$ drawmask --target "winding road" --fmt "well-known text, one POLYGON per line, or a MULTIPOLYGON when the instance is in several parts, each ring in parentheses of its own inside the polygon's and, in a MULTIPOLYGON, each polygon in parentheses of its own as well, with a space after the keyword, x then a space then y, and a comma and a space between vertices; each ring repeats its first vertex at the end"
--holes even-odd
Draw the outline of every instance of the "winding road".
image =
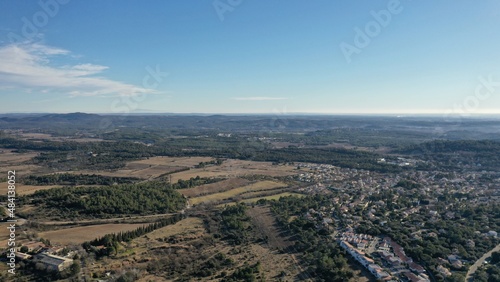
POLYGON ((486 253, 473 264, 469 269, 466 276, 465 281, 468 282, 472 282, 474 281, 473 276, 477 269, 483 264, 485 260, 491 256, 493 252, 497 252, 500 251, 500 244, 497 245, 497 246, 488 252, 486 253))

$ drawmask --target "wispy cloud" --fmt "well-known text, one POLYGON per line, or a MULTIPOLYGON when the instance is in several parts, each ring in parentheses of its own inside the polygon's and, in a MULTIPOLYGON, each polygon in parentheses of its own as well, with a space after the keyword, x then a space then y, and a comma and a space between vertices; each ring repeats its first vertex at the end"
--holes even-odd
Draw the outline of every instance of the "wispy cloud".
POLYGON ((98 75, 109 68, 104 66, 85 63, 74 65, 55 66, 51 62, 52 57, 63 57, 73 58, 70 51, 41 44, 35 43, 23 43, 0 46, 0 87, 6 89, 20 89, 43 92, 44 89, 51 89, 51 91, 68 93, 73 96, 106 96, 110 95, 131 96, 156 92, 155 90, 113 80, 98 75))
POLYGON ((246 101, 262 101, 279 100, 286 100, 289 98, 281 97, 234 97, 233 100, 246 101))

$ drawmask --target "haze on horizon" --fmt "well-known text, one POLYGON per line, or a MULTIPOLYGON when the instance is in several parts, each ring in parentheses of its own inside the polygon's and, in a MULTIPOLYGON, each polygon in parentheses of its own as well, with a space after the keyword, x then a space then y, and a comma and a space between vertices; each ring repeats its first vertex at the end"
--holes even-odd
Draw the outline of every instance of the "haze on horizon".
POLYGON ((464 0, 435 2, 431 1, 316 1, 232 1, 166 2, 157 0, 144 3, 136 1, 81 1, 44 0, 27 2, 0 1, 0 113, 38 112, 57 113, 79 112, 120 114, 129 113, 265 113, 277 114, 298 113, 325 114, 440 114, 471 115, 500 113, 500 3, 493 0, 474 2, 464 0))

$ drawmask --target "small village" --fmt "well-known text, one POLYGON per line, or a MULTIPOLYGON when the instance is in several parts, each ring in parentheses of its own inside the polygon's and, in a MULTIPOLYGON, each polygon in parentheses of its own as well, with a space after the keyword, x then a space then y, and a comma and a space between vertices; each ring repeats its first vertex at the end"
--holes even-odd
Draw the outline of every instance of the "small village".
POLYGON ((21 246, 16 248, 15 257, 20 261, 26 261, 30 260, 34 263, 37 270, 57 272, 61 272, 68 269, 72 266, 74 261, 73 257, 78 254, 74 251, 68 251, 66 248, 62 247, 49 246, 43 242, 37 241, 29 241, 25 242, 20 242, 21 246))

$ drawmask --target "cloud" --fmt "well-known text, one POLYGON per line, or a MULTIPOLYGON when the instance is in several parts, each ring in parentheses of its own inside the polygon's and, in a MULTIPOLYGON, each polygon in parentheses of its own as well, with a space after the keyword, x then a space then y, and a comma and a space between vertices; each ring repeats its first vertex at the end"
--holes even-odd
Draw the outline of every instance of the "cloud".
POLYGON ((73 58, 70 51, 41 44, 35 43, 23 43, 0 46, 0 87, 6 89, 23 89, 27 91, 33 91, 37 90, 42 93, 44 89, 51 89, 51 91, 67 93, 73 96, 107 96, 111 95, 128 96, 132 96, 157 92, 155 90, 113 80, 100 76, 96 76, 109 68, 106 66, 96 65, 87 63, 74 65, 57 66, 51 65, 51 59, 56 56, 64 58, 66 57, 73 58))
POLYGON ((234 97, 233 100, 244 101, 263 101, 280 100, 286 100, 289 98, 281 97, 234 97))

